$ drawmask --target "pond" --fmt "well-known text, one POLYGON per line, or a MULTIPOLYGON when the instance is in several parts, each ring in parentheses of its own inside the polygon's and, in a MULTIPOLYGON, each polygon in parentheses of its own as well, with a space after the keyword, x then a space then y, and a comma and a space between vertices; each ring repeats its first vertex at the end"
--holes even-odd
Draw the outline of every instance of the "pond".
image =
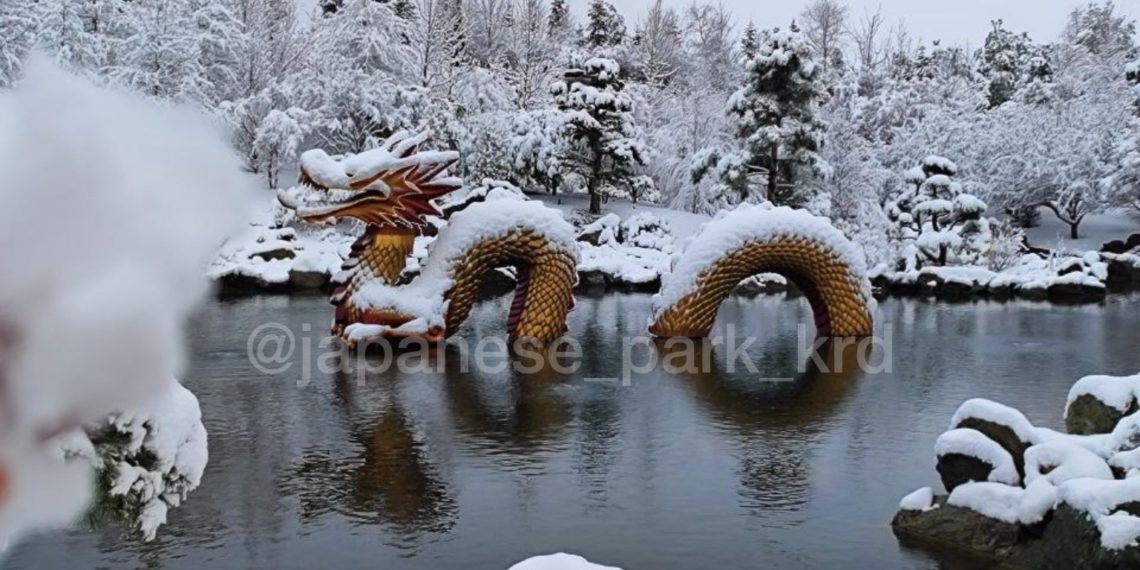
MULTIPOLYGON (((1134 298, 1112 297, 1101 306, 1068 307, 1021 303, 942 304, 901 298, 882 301, 877 318, 886 346, 878 374, 802 374, 802 324, 811 321, 807 302, 793 297, 730 298, 721 310, 718 331, 735 322, 738 334, 759 337, 747 350, 767 382, 742 366, 729 371, 714 349, 711 369, 693 374, 659 369, 633 374, 627 383, 596 380, 619 375, 625 337, 642 335, 651 304, 649 295, 614 294, 579 299, 569 325, 587 356, 574 374, 465 371, 448 358, 441 369, 420 373, 381 372, 362 377, 318 370, 303 381, 300 354, 284 374, 259 373, 247 356, 247 339, 258 326, 274 322, 319 338, 332 313, 323 298, 278 296, 216 301, 190 326, 191 360, 185 383, 200 399, 210 439, 210 462, 202 484, 171 516, 155 541, 146 544, 115 529, 79 530, 42 535, 13 549, 5 568, 287 568, 502 569, 531 555, 567 550, 626 570, 754 567, 760 560, 767 568, 932 568, 954 563, 900 546, 888 527, 900 497, 919 486, 938 486, 931 449, 958 404, 971 397, 990 398, 1021 409, 1035 424, 1060 428, 1064 396, 1077 377, 1092 373, 1131 374, 1140 368, 1134 298)), ((479 303, 461 336, 502 335, 509 297, 479 303)), ((659 348, 641 345, 632 354, 643 356, 659 348)))

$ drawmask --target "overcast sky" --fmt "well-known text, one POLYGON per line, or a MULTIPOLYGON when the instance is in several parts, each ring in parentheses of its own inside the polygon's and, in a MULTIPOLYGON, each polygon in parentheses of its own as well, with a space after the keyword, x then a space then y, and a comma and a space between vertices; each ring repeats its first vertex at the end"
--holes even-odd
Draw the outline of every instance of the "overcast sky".
MULTIPOLYGON (((979 47, 991 27, 990 20, 1004 19, 1007 28, 1018 32, 1027 31, 1035 41, 1050 41, 1056 38, 1063 27, 1068 13, 1076 6, 1087 4, 1087 1, 1069 0, 847 0, 851 16, 861 16, 865 10, 873 12, 879 5, 891 26, 900 20, 904 21, 912 36, 926 41, 941 39, 944 44, 968 44, 973 47, 979 47)), ((808 2, 804 0, 720 0, 737 18, 739 31, 751 19, 760 28, 787 25, 808 2)), ((630 30, 644 17, 651 0, 609 0, 625 18, 630 30)), ((1116 10, 1135 19, 1140 18, 1140 0, 1117 0, 1116 10)), ((584 19, 589 0, 569 0, 572 11, 580 21, 584 19)), ((691 4, 693 0, 664 0, 665 5, 679 9, 691 4)))

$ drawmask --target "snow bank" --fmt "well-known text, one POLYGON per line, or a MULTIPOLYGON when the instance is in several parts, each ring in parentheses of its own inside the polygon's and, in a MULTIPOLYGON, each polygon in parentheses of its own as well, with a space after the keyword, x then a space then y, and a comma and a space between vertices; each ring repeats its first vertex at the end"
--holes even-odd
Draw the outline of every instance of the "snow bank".
POLYGON ((825 218, 813 215, 805 211, 766 204, 759 205, 743 204, 730 211, 723 211, 702 227, 698 233, 686 243, 681 254, 675 257, 672 270, 662 278, 662 291, 653 299, 654 313, 672 305, 693 291, 699 276, 727 253, 734 251, 748 243, 768 241, 781 237, 806 239, 820 244, 850 268, 854 277, 863 281, 863 296, 868 306, 874 306, 863 251, 851 242, 825 218))
POLYGON ((289 282, 294 271, 332 275, 336 273, 347 256, 354 238, 351 232, 340 231, 335 227, 316 227, 306 224, 295 227, 283 224, 283 220, 292 219, 292 213, 282 208, 273 197, 251 213, 246 227, 228 239, 221 247, 207 270, 207 276, 214 280, 234 276, 250 279, 262 286, 282 285, 289 282))
POLYGON ((621 570, 620 568, 600 565, 592 563, 580 556, 563 553, 551 554, 553 555, 536 556, 513 565, 507 570, 621 570))
POLYGON ((1034 524, 1040 522, 1054 506, 1057 498, 1057 489, 1044 480, 1038 480, 1027 488, 1012 486, 994 482, 969 482, 956 487, 947 500, 947 504, 969 509, 994 519, 1013 524, 1034 524))
POLYGON ((1088 478, 1112 480, 1114 476, 1109 466, 1103 458, 1083 447, 1063 441, 1054 441, 1031 446, 1025 451, 1025 478, 1028 485, 1039 479, 1044 479, 1055 485, 1059 485, 1071 479, 1088 478))
POLYGON ((0 466, 11 478, 10 492, 0 504, 0 537, 10 539, 26 530, 70 521, 83 509, 91 472, 86 466, 63 462, 44 436, 100 420, 115 410, 145 405, 150 398, 159 397, 182 360, 180 326, 210 287, 203 274, 219 243, 240 224, 250 181, 221 133, 196 112, 105 90, 58 70, 44 60, 33 57, 18 90, 0 94, 0 167, 6 179, 0 187, 0 242, 20 246, 0 248, 0 335, 0 374, 4 379, 5 428, 0 433, 0 466))
POLYGON ((936 456, 940 457, 951 454, 957 454, 976 458, 991 465, 993 469, 988 476, 989 481, 1015 485, 1020 484, 1020 479, 1012 457, 1004 448, 980 432, 966 428, 952 429, 944 433, 936 440, 935 449, 936 456))

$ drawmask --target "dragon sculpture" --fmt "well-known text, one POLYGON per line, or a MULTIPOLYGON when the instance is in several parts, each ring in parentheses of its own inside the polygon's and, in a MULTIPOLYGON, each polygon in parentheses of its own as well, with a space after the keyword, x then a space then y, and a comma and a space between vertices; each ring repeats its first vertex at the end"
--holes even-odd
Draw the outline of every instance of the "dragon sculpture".
POLYGON ((455 333, 468 315, 485 274, 499 267, 512 266, 517 270, 517 283, 507 325, 511 340, 532 339, 545 344, 565 333, 565 317, 573 305, 572 289, 577 283, 577 253, 573 229, 558 212, 537 202, 517 200, 505 207, 499 199, 475 203, 452 215, 433 243, 419 275, 405 283, 404 269, 415 240, 428 226, 428 216, 441 216, 434 200, 461 189, 462 182, 446 172, 459 159, 456 152, 420 151, 426 135, 394 134, 379 148, 337 159, 320 150, 309 150, 301 156, 300 184, 318 190, 320 201, 304 201, 291 192, 278 192, 278 200, 305 222, 322 223, 350 217, 365 224, 364 233, 356 240, 335 281, 331 301, 336 308, 332 330, 350 346, 375 338, 417 338, 436 343, 455 333))
POLYGON ((811 304, 819 337, 867 337, 873 333, 872 311, 874 304, 863 253, 825 218, 789 208, 747 204, 719 215, 692 238, 684 252, 674 261, 672 271, 663 277, 662 290, 654 299, 649 333, 662 337, 703 337, 709 334, 721 303, 743 279, 759 273, 780 273, 797 285, 811 304))

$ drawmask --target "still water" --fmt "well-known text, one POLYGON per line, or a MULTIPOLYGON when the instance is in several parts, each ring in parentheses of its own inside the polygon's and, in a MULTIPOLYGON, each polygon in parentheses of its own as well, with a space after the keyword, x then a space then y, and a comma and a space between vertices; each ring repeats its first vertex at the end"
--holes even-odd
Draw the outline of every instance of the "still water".
MULTIPOLYGON (((937 485, 931 447, 958 404, 971 397, 986 397, 1020 408, 1037 424, 1060 428, 1064 397, 1072 381, 1089 373, 1125 374, 1140 369, 1136 299, 1112 297, 1102 306, 1066 307, 1020 303, 939 304, 912 300, 882 301, 876 323, 887 339, 890 370, 875 374, 801 374, 799 324, 811 321, 806 301, 794 298, 730 299, 721 310, 718 332, 735 322, 739 333, 760 339, 746 351, 761 369, 757 375, 740 366, 728 372, 723 351, 713 351, 707 373, 633 373, 627 386, 595 379, 619 375, 623 336, 643 334, 650 296, 616 295, 579 299, 569 324, 587 356, 574 375, 465 372, 449 358, 442 370, 415 374, 387 373, 357 377, 313 370, 309 382, 302 381, 302 350, 296 349, 289 371, 273 376, 256 371, 247 357, 247 338, 260 324, 279 323, 316 343, 332 312, 322 298, 276 296, 216 301, 190 327, 191 361, 184 382, 200 399, 210 439, 210 462, 201 486, 148 544, 111 529, 51 533, 16 547, 4 564, 6 568, 285 568, 502 569, 533 554, 567 551, 628 570, 718 568, 935 568, 948 562, 899 545, 887 525, 901 496, 919 486, 937 485), (759 381, 758 377, 797 377, 795 382, 759 381)), ((462 336, 501 334, 510 300, 502 297, 479 304, 462 336)), ((659 349, 641 345, 632 354, 646 358, 659 349)))

